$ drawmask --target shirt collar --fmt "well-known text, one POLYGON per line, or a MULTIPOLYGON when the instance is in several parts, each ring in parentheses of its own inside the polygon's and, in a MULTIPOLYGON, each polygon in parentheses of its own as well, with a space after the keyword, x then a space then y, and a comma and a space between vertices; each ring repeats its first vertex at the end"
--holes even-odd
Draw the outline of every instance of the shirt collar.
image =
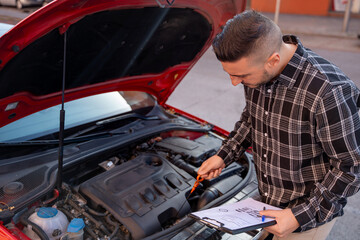
POLYGON ((296 82, 297 78, 301 71, 307 58, 307 52, 306 50, 300 41, 296 36, 292 35, 284 35, 283 38, 284 43, 297 44, 297 48, 293 56, 288 63, 276 80, 277 81, 289 88, 292 88, 296 82))

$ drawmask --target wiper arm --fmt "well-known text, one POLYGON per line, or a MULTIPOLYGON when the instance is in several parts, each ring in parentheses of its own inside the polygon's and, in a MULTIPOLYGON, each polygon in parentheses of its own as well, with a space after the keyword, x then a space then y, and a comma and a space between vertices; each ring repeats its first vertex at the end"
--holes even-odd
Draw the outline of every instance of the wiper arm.
POLYGON ((109 123, 121 120, 124 120, 130 118, 136 118, 144 120, 157 120, 161 119, 157 116, 149 116, 143 115, 136 113, 130 113, 128 114, 123 115, 115 117, 114 117, 107 119, 96 122, 97 127, 98 126, 102 126, 109 123))
POLYGON ((157 116, 146 116, 136 113, 128 113, 130 114, 125 114, 120 116, 112 117, 104 120, 98 121, 92 126, 88 128, 82 130, 68 137, 70 138, 74 138, 78 136, 82 135, 86 133, 94 130, 105 125, 118 121, 127 119, 132 118, 136 118, 144 120, 157 120, 161 119, 157 116))
MULTIPOLYGON (((65 138, 64 140, 64 144, 74 143, 87 141, 100 138, 108 137, 125 134, 130 133, 130 131, 125 131, 121 132, 118 132, 114 133, 108 132, 103 132, 91 134, 85 136, 77 137, 65 138)), ((46 145, 57 145, 59 144, 59 140, 29 140, 31 141, 15 142, 0 142, 0 147, 13 146, 25 146, 46 145)))

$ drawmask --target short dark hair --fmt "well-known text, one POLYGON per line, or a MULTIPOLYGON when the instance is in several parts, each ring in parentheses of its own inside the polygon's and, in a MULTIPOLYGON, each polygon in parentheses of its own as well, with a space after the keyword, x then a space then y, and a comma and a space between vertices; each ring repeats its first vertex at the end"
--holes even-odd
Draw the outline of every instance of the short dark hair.
POLYGON ((218 34, 213 41, 212 45, 215 53, 218 60, 224 62, 233 62, 238 60, 243 57, 247 57, 258 50, 262 54, 270 54, 277 49, 276 48, 280 48, 282 35, 278 26, 271 20, 265 16, 253 10, 249 10, 239 14, 235 15, 232 19, 228 20, 221 33, 218 34), (273 48, 275 49, 266 49, 268 48, 273 48), (265 53, 270 51, 271 53, 265 53))

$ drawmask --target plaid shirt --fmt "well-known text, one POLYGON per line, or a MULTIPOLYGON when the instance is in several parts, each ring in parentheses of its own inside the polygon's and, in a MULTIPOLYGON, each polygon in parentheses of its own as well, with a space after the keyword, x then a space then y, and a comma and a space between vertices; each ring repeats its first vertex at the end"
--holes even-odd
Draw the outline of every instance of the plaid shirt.
POLYGON ((299 231, 304 231, 318 226, 333 219, 334 217, 343 215, 343 208, 347 202, 346 197, 353 195, 358 191, 360 184, 360 121, 358 112, 359 90, 349 78, 336 66, 305 48, 295 36, 283 36, 284 41, 288 43, 297 44, 297 49, 293 57, 279 76, 272 82, 253 89, 244 86, 246 106, 240 120, 236 124, 234 129, 217 153, 224 161, 227 166, 234 160, 241 147, 252 146, 258 181, 259 192, 264 202, 276 206, 291 208, 300 225, 299 231))

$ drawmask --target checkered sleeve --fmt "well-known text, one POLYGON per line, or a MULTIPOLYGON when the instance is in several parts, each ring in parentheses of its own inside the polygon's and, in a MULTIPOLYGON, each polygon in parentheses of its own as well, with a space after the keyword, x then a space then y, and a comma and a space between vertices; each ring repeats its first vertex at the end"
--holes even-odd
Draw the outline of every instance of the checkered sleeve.
POLYGON ((328 156, 330 165, 329 169, 322 182, 316 183, 314 188, 305 202, 292 208, 292 211, 303 230, 314 227, 316 227, 316 222, 327 222, 340 213, 346 202, 346 197, 353 195, 359 190, 360 184, 360 122, 358 110, 356 102, 358 97, 358 92, 354 91, 347 83, 334 88, 326 94, 319 102, 315 117, 317 126, 316 130, 317 140, 321 145, 324 150, 324 154, 328 156))
POLYGON ((245 107, 240 119, 235 125, 234 130, 230 133, 228 139, 224 140, 222 146, 219 150, 217 154, 219 156, 223 159, 226 166, 230 164, 237 158, 241 148, 243 147, 246 148, 251 145, 251 130, 250 117, 249 113, 245 107))

